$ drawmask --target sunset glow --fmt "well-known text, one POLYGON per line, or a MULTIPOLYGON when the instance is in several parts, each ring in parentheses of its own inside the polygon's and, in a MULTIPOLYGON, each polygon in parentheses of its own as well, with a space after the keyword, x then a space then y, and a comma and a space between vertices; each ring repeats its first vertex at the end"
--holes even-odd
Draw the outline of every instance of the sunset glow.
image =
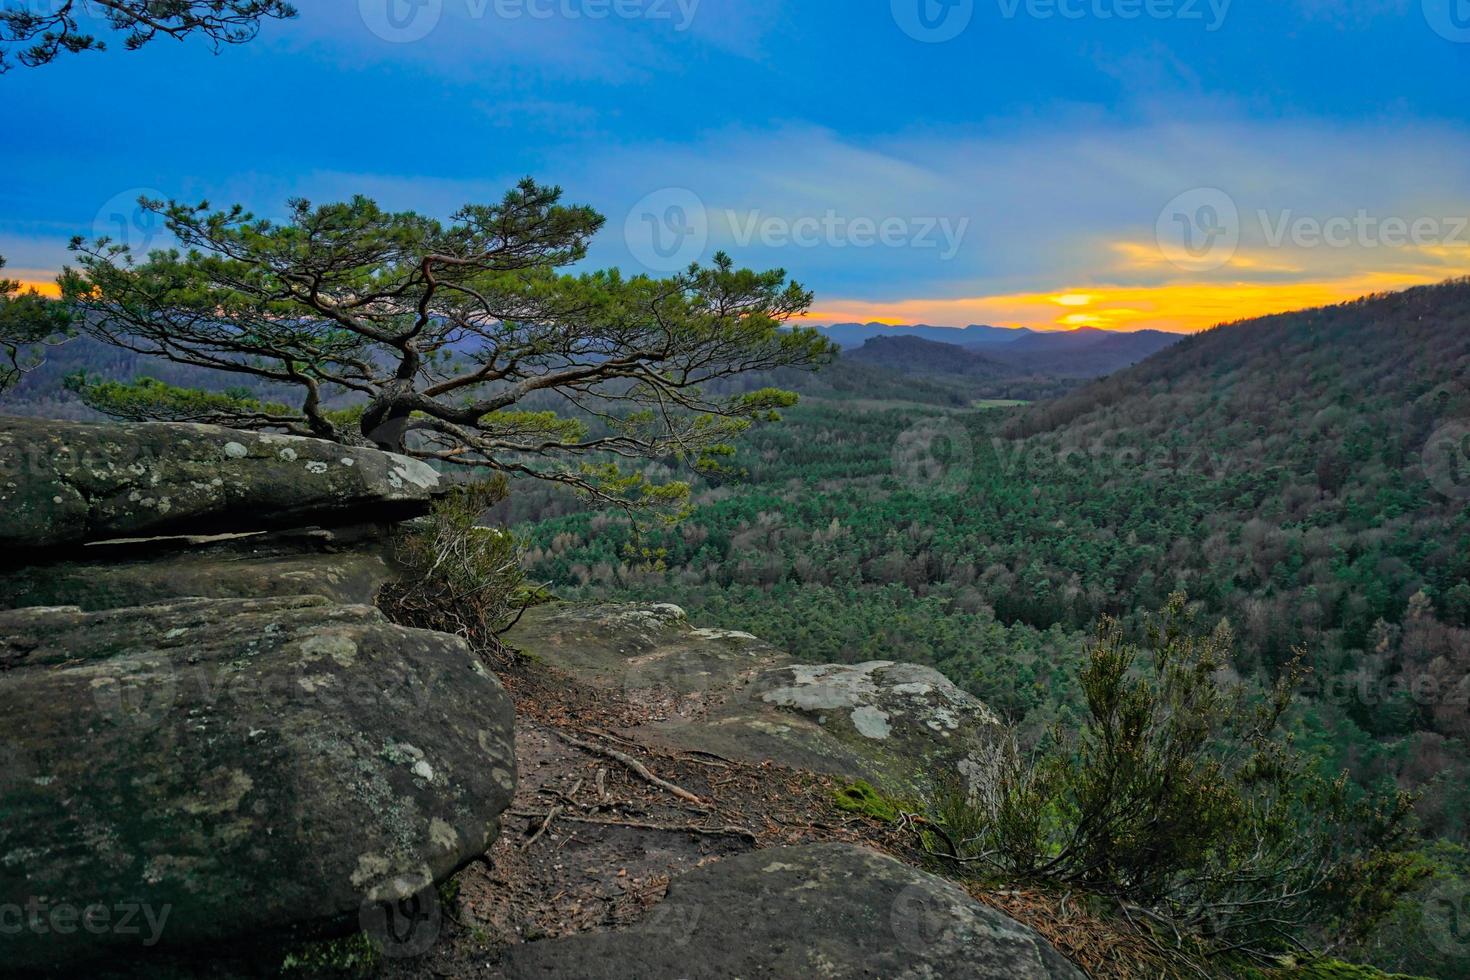
MULTIPOLYGON (((853 322, 922 323, 959 326, 971 323, 1025 327, 1040 330, 1062 330, 1089 327, 1128 331, 1148 328, 1189 334, 1225 322, 1348 301, 1371 293, 1389 291, 1440 281, 1449 276, 1433 274, 1368 274, 1348 279, 1288 283, 1202 282, 1144 286, 1090 286, 1085 312, 1077 312, 1078 303, 1059 310, 1058 293, 1024 293, 939 300, 916 299, 878 304, 856 300, 820 303, 809 319, 815 322, 853 322)), ((1069 297, 1085 295, 1068 292, 1069 297)))
MULTIPOLYGON (((60 295, 60 289, 55 281, 20 279, 13 278, 11 281, 19 282, 21 292, 34 291, 44 296, 57 299, 60 295)), ((0 272, 0 277, 3 277, 3 272, 0 272)))

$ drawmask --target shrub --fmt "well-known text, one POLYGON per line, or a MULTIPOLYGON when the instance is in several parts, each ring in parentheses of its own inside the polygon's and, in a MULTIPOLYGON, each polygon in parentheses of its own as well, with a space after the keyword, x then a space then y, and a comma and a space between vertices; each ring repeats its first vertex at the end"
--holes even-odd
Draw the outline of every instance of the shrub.
POLYGON ((936 803, 932 816, 949 837, 930 835, 928 844, 968 867, 987 867, 1007 879, 1050 884, 1112 898, 1130 920, 1152 923, 1184 949, 1272 961, 1281 951, 1336 944, 1362 935, 1422 873, 1408 852, 1410 798, 1400 793, 1384 799, 1354 796, 1345 778, 1326 780, 1293 749, 1281 723, 1301 672, 1293 665, 1264 697, 1244 684, 1223 680, 1234 640, 1226 623, 1199 636, 1183 595, 1175 595, 1147 631, 1145 650, 1127 642, 1117 621, 1102 620, 1080 675, 1089 713, 1077 736, 1056 732, 1055 746, 1030 765, 1013 748, 1004 754, 994 792, 984 799, 953 793, 936 803))
POLYGON ((481 651, 499 652, 498 635, 510 627, 531 599, 520 564, 521 545, 510 532, 479 524, 485 512, 505 499, 508 491, 506 477, 498 475, 487 481, 458 487, 435 504, 431 514, 407 528, 396 541, 395 558, 403 568, 400 580, 382 589, 378 603, 396 623, 460 635, 481 651))

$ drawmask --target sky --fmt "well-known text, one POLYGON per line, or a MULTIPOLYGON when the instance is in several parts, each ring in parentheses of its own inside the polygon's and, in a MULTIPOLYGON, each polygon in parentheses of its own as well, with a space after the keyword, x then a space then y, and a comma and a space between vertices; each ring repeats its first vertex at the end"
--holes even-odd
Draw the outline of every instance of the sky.
POLYGON ((743 266, 784 269, 816 294, 812 320, 1183 331, 1470 273, 1470 0, 372 0, 298 0, 299 19, 267 23, 257 41, 215 53, 200 39, 64 57, 49 66, 0 74, 0 249, 11 277, 44 284, 67 262, 70 237, 108 235, 140 250, 169 244, 133 205, 139 195, 245 206, 260 216, 279 216, 294 196, 320 203, 366 193, 388 207, 447 217, 461 204, 496 201, 521 176, 562 186, 569 202, 594 205, 608 220, 584 265, 663 275, 726 250, 743 266))

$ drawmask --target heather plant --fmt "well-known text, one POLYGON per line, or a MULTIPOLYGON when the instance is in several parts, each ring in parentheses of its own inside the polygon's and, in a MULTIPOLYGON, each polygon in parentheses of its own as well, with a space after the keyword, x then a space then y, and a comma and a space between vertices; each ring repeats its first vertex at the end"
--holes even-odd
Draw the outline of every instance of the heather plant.
POLYGON ((936 803, 928 845, 954 862, 1012 881, 1039 883, 1110 899, 1128 920, 1167 940, 1180 955, 1255 957, 1266 963, 1282 952, 1335 948, 1363 937, 1425 873, 1411 852, 1410 796, 1377 796, 1353 790, 1346 777, 1327 778, 1293 746, 1285 722, 1300 671, 1293 665, 1264 697, 1244 683, 1227 679, 1233 640, 1228 623, 1200 632, 1183 595, 1175 594, 1149 626, 1142 646, 1131 642, 1114 619, 1100 621, 1080 675, 1088 713, 1077 733, 1055 732, 1049 748, 1030 761, 1013 747, 1002 756, 993 789, 982 795, 952 792, 936 803))

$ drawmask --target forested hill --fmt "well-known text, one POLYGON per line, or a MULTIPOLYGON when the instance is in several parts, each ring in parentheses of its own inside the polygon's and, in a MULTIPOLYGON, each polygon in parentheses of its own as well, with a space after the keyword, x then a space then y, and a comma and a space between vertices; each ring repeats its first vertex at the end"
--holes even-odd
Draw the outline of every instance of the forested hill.
MULTIPOLYGON (((1143 483, 1196 498, 1201 524, 1170 549, 1166 566, 1155 570, 1232 615, 1267 662, 1281 660, 1293 645, 1321 638, 1336 648, 1376 648, 1375 630, 1407 620, 1417 594, 1443 622, 1470 626, 1470 464, 1463 442, 1470 413, 1470 279, 1336 306, 1227 325, 1192 338, 1127 371, 1015 416, 1002 433, 1025 438, 1011 453, 1029 460, 1060 460, 1067 469, 1087 471, 1105 492, 1143 483)), ((1458 678, 1470 669, 1470 656, 1463 649, 1451 659, 1463 661, 1458 678)), ((1451 727, 1470 735, 1463 717, 1451 727)))
POLYGON ((1337 305, 1223 325, 1193 336, 1065 398, 1035 407, 1017 419, 1012 429, 1021 436, 1066 428, 1091 435, 1137 429, 1171 444, 1212 444, 1250 461, 1264 458, 1248 445, 1264 434, 1296 446, 1304 438, 1316 450, 1340 434, 1342 420, 1351 415, 1407 444, 1421 443, 1437 417, 1469 417, 1467 360, 1470 356, 1470 278, 1337 305), (1303 411, 1328 411, 1304 430, 1283 426, 1282 410, 1295 422, 1303 411))
POLYGON ((873 365, 908 374, 935 374, 964 376, 990 379, 1009 375, 1014 372, 1006 365, 975 350, 912 336, 876 337, 868 340, 862 347, 845 352, 842 356, 844 361, 873 365))

